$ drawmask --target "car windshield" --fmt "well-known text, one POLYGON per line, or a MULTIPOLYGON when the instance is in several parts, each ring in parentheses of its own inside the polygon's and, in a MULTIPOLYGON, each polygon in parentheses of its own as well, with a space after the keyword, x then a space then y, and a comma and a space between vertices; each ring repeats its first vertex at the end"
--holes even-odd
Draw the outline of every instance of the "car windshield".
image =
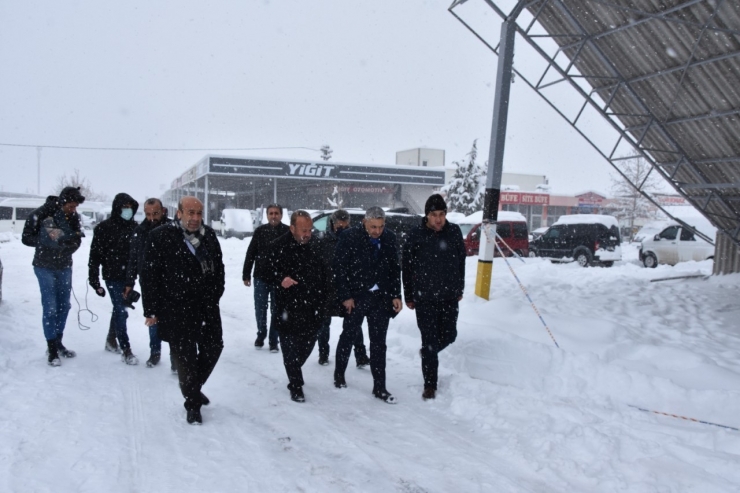
POLYGON ((463 237, 465 238, 473 227, 476 226, 473 224, 459 224, 458 226, 460 227, 462 234, 463 237))

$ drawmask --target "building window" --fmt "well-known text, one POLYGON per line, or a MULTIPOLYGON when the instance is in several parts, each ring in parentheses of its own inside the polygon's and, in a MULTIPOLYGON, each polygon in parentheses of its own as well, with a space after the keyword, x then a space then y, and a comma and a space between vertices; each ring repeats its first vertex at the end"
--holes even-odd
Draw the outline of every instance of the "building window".
POLYGON ((422 161, 422 166, 426 167, 428 165, 428 161, 424 160, 426 161, 422 161))

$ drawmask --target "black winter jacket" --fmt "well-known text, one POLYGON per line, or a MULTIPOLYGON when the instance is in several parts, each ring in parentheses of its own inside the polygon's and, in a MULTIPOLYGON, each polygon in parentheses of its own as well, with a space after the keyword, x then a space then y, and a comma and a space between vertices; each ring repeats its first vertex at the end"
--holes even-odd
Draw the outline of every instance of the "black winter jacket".
POLYGON ((144 264, 141 274, 143 308, 145 317, 158 317, 158 330, 162 339, 169 342, 197 338, 199 331, 206 330, 219 332, 215 337, 220 337, 221 325, 219 303, 225 288, 225 278, 222 252, 217 238, 212 228, 204 225, 204 235, 200 237, 201 247, 206 251, 206 263, 205 267, 188 246, 179 225, 174 221, 150 231, 145 245, 144 264))
POLYGON ((22 234, 22 243, 28 246, 35 247, 35 251, 32 265, 36 267, 59 270, 68 268, 72 266, 72 254, 81 246, 81 239, 84 235, 81 230, 80 220, 77 213, 66 216, 56 196, 48 196, 44 205, 35 210, 26 220, 22 234))
POLYGON ((242 281, 249 280, 253 277, 268 282, 274 282, 274 274, 267 260, 269 255, 270 245, 274 240, 290 231, 289 226, 281 223, 274 227, 268 224, 261 225, 255 230, 252 238, 247 250, 243 270, 242 281), (251 275, 254 264, 254 276, 251 275))
POLYGON ((99 273, 102 264, 102 276, 104 280, 117 281, 125 281, 130 249, 130 240, 137 223, 132 219, 127 221, 121 217, 121 212, 125 204, 130 203, 135 214, 138 209, 138 203, 129 194, 119 193, 114 198, 110 217, 99 224, 94 228, 94 235, 91 245, 88 266, 88 282, 95 289, 100 288, 99 273))
POLYGON ((332 268, 335 275, 338 298, 341 302, 351 299, 356 299, 368 294, 370 289, 377 283, 382 295, 390 299, 401 298, 400 267, 395 234, 386 228, 379 238, 381 247, 379 249, 370 242, 370 237, 366 231, 363 224, 359 223, 342 233, 337 244, 336 251, 332 268))
POLYGON ((421 225, 411 230, 406 240, 403 253, 403 284, 405 301, 418 303, 455 300, 463 295, 465 272, 466 252, 460 226, 446 222, 441 231, 437 232, 426 226, 427 219, 423 217, 421 225))
POLYGON ((126 285, 133 288, 136 282, 137 276, 141 276, 141 272, 144 264, 144 249, 146 240, 150 232, 160 226, 168 224, 171 220, 165 215, 160 222, 155 227, 150 221, 146 220, 142 221, 134 230, 131 239, 129 257, 126 272, 126 285))
POLYGON ((328 311, 326 316, 344 316, 344 312, 341 308, 341 303, 338 297, 336 285, 336 276, 333 269, 333 264, 336 251, 336 246, 340 237, 332 229, 325 232, 319 240, 321 245, 322 255, 326 264, 330 281, 327 292, 327 307, 328 311))
POLYGON ((293 237, 292 233, 288 232, 277 239, 271 244, 270 257, 270 263, 275 272, 276 294, 276 312, 279 317, 286 313, 289 320, 292 315, 309 314, 315 314, 320 320, 326 316, 331 280, 325 261, 322 254, 320 242, 312 238, 307 244, 300 244, 293 237), (298 283, 288 288, 282 288, 281 283, 287 277, 291 278, 298 283))

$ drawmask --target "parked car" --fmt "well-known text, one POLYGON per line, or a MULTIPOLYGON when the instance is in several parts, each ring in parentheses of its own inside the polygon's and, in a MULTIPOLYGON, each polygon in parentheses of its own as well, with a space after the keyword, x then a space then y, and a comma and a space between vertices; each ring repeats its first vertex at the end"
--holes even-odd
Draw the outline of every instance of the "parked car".
POLYGON ((221 236, 225 238, 234 237, 242 239, 253 235, 254 231, 254 219, 255 215, 254 211, 243 209, 224 209, 221 214, 220 223, 220 230, 221 236))
MULTIPOLYGON (((397 236, 398 248, 400 252, 404 244, 409 231, 421 223, 421 216, 404 212, 395 212, 399 209, 386 210, 386 216, 385 227, 394 232, 397 236)), ((315 231, 320 235, 328 229, 329 225, 329 219, 334 210, 317 211, 313 215, 313 226, 315 231)), ((354 225, 361 221, 365 216, 365 210, 353 208, 348 208, 347 211, 350 215, 350 224, 354 225)))
POLYGON ((690 261, 701 261, 714 258, 714 246, 699 238, 696 238, 693 232, 677 223, 671 222, 660 232, 652 237, 642 240, 639 257, 645 267, 654 268, 659 264, 675 265, 679 262, 690 261))
POLYGON ((621 241, 617 219, 612 216, 591 214, 561 216, 543 235, 531 242, 529 255, 548 258, 554 262, 576 262, 583 267, 593 265, 612 266, 614 262, 621 260, 621 241))
MULTIPOLYGON (((511 256, 511 252, 506 245, 508 245, 512 249, 520 256, 528 256, 529 252, 529 237, 526 219, 523 215, 517 212, 507 211, 499 211, 497 219, 496 233, 506 244, 497 238, 497 243, 507 256, 511 256)), ((468 217, 460 226, 462 231, 467 255, 470 256, 478 255, 480 244, 480 237, 482 233, 482 224, 480 220, 476 223, 471 224, 467 222, 469 218, 473 220, 478 219, 482 219, 482 214, 477 213, 468 217)), ((501 256, 497 247, 494 251, 494 256, 501 256)))
POLYGON ((531 231, 532 240, 536 239, 541 236, 547 231, 548 227, 544 226, 546 227, 535 228, 537 229, 531 231))

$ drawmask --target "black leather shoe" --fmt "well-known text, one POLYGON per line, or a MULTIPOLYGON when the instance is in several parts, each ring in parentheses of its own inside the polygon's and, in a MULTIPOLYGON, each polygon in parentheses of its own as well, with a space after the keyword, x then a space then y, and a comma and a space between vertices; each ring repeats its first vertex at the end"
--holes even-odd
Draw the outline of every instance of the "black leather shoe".
POLYGON ((191 410, 187 410, 187 422, 192 425, 198 425, 202 424, 202 417, 200 411, 201 410, 192 409, 191 410))
POLYGON ((424 391, 422 395, 423 400, 435 399, 436 395, 436 390, 430 387, 425 387, 424 391))
POLYGON ((210 400, 209 399, 206 395, 201 392, 200 393, 200 397, 202 406, 203 405, 208 405, 210 404, 210 400))
POLYGON ((291 389, 290 391, 291 395, 291 399, 292 401, 301 403, 305 402, 305 396, 302 390, 302 388, 299 388, 295 389, 291 389))
POLYGON ((396 400, 388 391, 383 389, 384 390, 375 390, 374 389, 373 394, 376 398, 380 399, 389 404, 396 404, 396 400))
POLYGON ((336 388, 346 388, 347 386, 344 376, 340 376, 336 375, 334 377, 334 384, 336 388))

